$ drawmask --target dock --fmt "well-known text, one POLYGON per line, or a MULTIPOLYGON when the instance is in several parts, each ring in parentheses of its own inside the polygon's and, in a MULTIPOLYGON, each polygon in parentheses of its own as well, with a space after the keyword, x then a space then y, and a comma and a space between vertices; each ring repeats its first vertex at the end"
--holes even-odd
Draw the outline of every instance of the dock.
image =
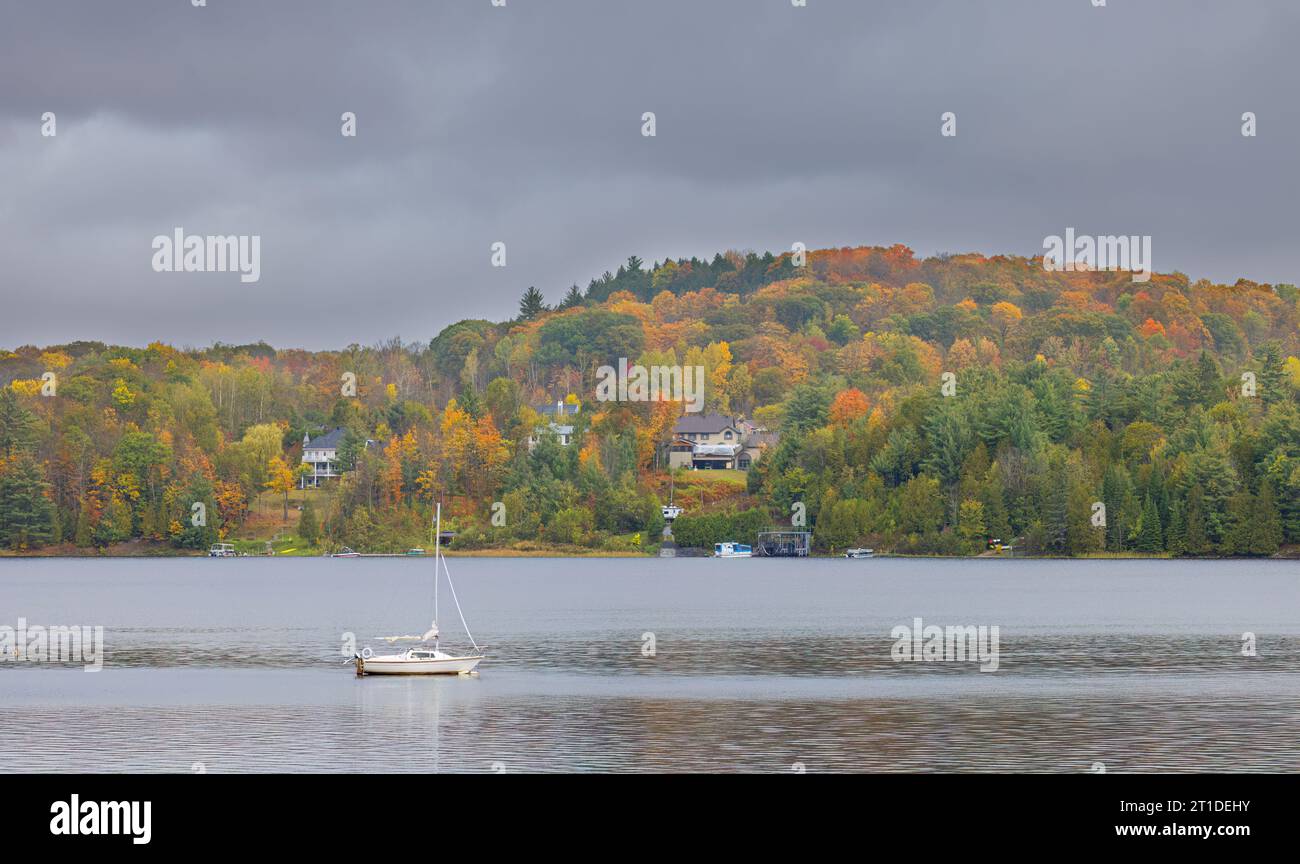
POLYGON ((753 549, 754 557, 807 557, 810 551, 811 541, 811 532, 799 530, 774 528, 767 531, 759 532, 753 549))

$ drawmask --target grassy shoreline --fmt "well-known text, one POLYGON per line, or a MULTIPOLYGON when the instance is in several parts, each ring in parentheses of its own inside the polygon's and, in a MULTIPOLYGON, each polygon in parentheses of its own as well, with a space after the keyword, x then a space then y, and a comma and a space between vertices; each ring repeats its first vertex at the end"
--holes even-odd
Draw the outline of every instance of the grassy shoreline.
MULTIPOLYGON (((1057 556, 937 555, 878 552, 872 560, 884 558, 923 560, 1023 560, 1027 561, 1062 560, 1163 560, 1167 561, 1300 560, 1300 548, 1287 548, 1272 556, 1256 557, 1234 556, 1197 556, 1176 558, 1167 554, 1147 555, 1130 552, 1104 552, 1078 556, 1057 556)), ((81 550, 68 544, 29 552, 0 550, 0 559, 207 558, 206 552, 195 550, 179 550, 167 544, 147 544, 137 541, 99 549, 81 550)), ((468 558, 545 558, 566 559, 589 558, 658 558, 656 551, 586 549, 582 547, 535 545, 528 548, 443 549, 445 557, 468 558)), ((249 551, 242 557, 265 558, 328 558, 327 552, 318 548, 301 548, 292 547, 269 555, 249 551)), ((376 557, 420 558, 431 557, 429 552, 422 556, 408 556, 398 553, 381 554, 376 552, 376 557)), ((832 560, 847 560, 838 554, 812 554, 810 558, 832 560)), ((680 555, 681 558, 707 558, 707 555, 680 555)))

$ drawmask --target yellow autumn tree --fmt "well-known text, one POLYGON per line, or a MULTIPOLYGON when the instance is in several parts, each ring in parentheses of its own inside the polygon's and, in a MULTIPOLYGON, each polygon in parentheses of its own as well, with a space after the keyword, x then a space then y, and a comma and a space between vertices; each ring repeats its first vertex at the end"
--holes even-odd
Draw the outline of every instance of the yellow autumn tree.
POLYGON ((268 478, 265 485, 271 491, 283 494, 283 521, 288 522, 289 494, 294 487, 296 480, 296 476, 282 457, 277 455, 270 460, 267 465, 268 478))
POLYGON ((1004 341, 1009 330, 1020 322, 1024 316, 1021 309, 1014 304, 1006 301, 1002 301, 993 305, 991 312, 994 322, 998 325, 1001 339, 1004 341))

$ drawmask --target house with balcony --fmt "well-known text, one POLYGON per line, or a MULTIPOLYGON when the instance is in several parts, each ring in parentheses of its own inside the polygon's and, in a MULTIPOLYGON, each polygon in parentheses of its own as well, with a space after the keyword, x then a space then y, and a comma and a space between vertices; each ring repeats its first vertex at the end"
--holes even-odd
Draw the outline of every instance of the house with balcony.
POLYGON ((324 479, 339 477, 338 449, 346 434, 346 429, 339 427, 313 438, 304 434, 302 458, 302 463, 312 467, 311 473, 304 473, 300 480, 300 488, 310 487, 317 488, 324 479))
POLYGON ((676 423, 668 450, 668 462, 670 469, 685 467, 695 469, 729 469, 748 470, 766 448, 775 444, 778 436, 739 417, 732 417, 714 412, 706 414, 684 414, 676 423))
MULTIPOLYGON (((312 487, 317 489, 323 480, 336 479, 343 473, 339 462, 338 451, 348 431, 342 427, 337 427, 314 438, 304 434, 302 459, 302 463, 311 466, 312 470, 301 477, 300 488, 312 487)), ((364 445, 367 449, 376 442, 368 438, 364 445)))

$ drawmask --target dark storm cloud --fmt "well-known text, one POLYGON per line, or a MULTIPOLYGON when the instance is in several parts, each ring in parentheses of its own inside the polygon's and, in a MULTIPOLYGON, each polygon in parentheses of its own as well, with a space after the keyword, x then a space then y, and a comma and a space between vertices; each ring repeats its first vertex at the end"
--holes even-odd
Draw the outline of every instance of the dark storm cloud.
POLYGON ((1300 14, 1289 0, 1112 0, 1100 10, 1088 0, 812 0, 802 9, 782 0, 527 2, 273 2, 147 2, 11 2, 0 6, 0 345, 87 339, 186 344, 267 339, 276 344, 326 348, 392 336, 423 340, 459 317, 507 317, 524 287, 534 283, 552 299, 635 253, 647 259, 745 249, 905 242, 922 254, 970 250, 1038 255, 1044 235, 1063 232, 1152 234, 1156 268, 1227 280, 1295 281, 1291 252, 1300 122, 1292 106, 1296 77, 1288 49, 1300 33, 1300 14), (262 235, 262 281, 243 285, 234 274, 159 274, 150 270, 151 239, 180 225, 192 232, 262 235), (58 138, 40 138, 38 121, 45 110, 58 114, 58 138), (489 267, 489 245, 508 243, 509 267, 489 267), (1259 138, 1238 134, 1243 111, 1258 113, 1259 138), (943 111, 958 114, 958 138, 938 135, 943 111), (343 111, 357 112, 359 136, 338 135, 343 111), (657 113, 658 137, 639 135, 644 111, 657 113))

